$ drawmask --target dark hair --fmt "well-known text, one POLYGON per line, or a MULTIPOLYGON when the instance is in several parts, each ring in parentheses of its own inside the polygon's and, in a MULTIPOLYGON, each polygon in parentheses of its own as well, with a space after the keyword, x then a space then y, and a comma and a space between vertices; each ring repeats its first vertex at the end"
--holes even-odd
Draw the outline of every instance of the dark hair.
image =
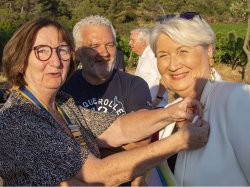
MULTIPOLYGON (((49 18, 40 18, 33 20, 29 21, 22 25, 13 35, 4 48, 3 53, 3 60, 2 58, 3 65, 3 69, 6 76, 12 85, 17 86, 21 85, 26 83, 23 78, 23 73, 27 66, 29 56, 34 43, 36 38, 37 32, 42 28, 50 25, 56 27, 61 35, 63 40, 74 50, 74 42, 71 34, 66 27, 57 21, 49 18)), ((73 58, 71 58, 70 65, 69 76, 75 69, 75 63, 73 58)))

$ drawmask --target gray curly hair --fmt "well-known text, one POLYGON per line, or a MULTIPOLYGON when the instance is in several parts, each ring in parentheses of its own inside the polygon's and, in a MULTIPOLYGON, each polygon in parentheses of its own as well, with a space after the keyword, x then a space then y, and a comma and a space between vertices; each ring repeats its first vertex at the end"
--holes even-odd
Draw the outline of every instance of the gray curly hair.
POLYGON ((102 25, 110 27, 111 30, 113 35, 114 41, 116 41, 116 33, 114 28, 111 22, 105 17, 98 15, 93 15, 86 17, 75 24, 74 28, 73 29, 73 35, 75 43, 76 48, 82 47, 81 46, 81 44, 83 40, 81 33, 81 29, 84 27, 88 27, 90 25, 102 25))

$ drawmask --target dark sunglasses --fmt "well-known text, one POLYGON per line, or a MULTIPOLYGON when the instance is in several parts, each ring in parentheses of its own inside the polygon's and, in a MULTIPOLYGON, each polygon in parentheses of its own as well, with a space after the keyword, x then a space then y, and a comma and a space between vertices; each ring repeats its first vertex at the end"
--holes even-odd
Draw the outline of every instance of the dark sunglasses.
POLYGON ((161 24, 166 22, 175 17, 179 17, 187 20, 190 20, 197 16, 199 16, 200 20, 201 19, 201 15, 200 17, 199 13, 195 12, 184 12, 178 15, 173 14, 165 15, 160 21, 161 24))
POLYGON ((200 20, 201 19, 201 15, 200 17, 199 13, 195 12, 184 12, 180 14, 179 17, 185 19, 190 20, 197 16, 199 16, 200 20))

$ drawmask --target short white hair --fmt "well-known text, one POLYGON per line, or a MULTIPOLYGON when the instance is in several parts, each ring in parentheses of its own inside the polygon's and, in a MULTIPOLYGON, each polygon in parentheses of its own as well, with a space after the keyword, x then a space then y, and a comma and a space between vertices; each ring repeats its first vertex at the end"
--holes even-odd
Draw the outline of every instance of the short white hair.
POLYGON ((134 33, 138 33, 137 38, 137 39, 141 39, 145 40, 147 45, 149 44, 150 34, 150 30, 148 28, 142 27, 138 27, 140 28, 136 28, 130 31, 130 34, 134 33))
POLYGON ((150 46, 154 53, 156 53, 157 48, 156 43, 160 34, 162 33, 167 35, 174 41, 183 45, 190 46, 195 46, 199 45, 203 46, 207 46, 211 43, 215 48, 215 34, 213 30, 209 24, 203 19, 199 16, 196 16, 192 19, 187 19, 179 17, 175 17, 170 19, 164 23, 160 24, 159 24, 152 29, 150 36, 150 46))
POLYGON ((111 22, 105 17, 98 15, 93 15, 86 17, 75 24, 75 25, 73 29, 73 35, 75 43, 76 48, 77 48, 81 47, 84 35, 83 37, 81 34, 81 30, 83 27, 87 27, 91 25, 100 26, 107 26, 111 29, 114 40, 115 42, 116 40, 116 35, 115 30, 111 22))

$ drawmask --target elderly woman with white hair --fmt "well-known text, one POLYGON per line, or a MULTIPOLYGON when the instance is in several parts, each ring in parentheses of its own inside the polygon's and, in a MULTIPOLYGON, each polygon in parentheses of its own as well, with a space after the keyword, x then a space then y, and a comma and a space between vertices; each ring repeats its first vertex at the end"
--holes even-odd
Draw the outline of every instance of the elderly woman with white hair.
MULTIPOLYGON (((174 171, 175 178, 178 185, 199 186, 208 186, 217 185, 230 186, 228 185, 246 186, 250 186, 250 160, 249 162, 250 148, 249 136, 250 128, 250 86, 242 83, 234 83, 223 81, 220 76, 212 66, 214 62, 213 58, 215 46, 215 36, 214 32, 207 22, 197 13, 193 12, 187 12, 176 16, 154 27, 151 33, 150 45, 156 56, 158 68, 164 82, 166 88, 172 90, 182 98, 191 97, 199 99, 204 106, 203 119, 209 122, 210 126, 210 133, 208 142, 206 146, 198 150, 184 151, 178 153, 174 171)), ((176 124, 177 126, 182 124, 176 124)))

